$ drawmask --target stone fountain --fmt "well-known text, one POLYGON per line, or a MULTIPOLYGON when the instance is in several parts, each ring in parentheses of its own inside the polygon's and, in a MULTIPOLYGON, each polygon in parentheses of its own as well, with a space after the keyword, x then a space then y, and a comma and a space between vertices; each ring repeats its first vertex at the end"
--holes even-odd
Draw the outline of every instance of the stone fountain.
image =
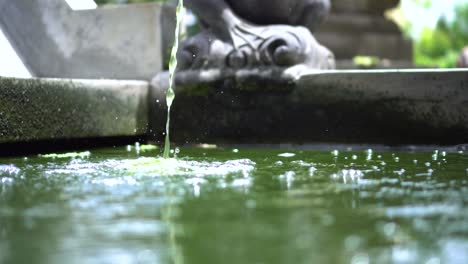
MULTIPOLYGON (((172 118, 176 142, 237 142, 260 143, 355 142, 401 144, 416 144, 423 143, 448 144, 468 141, 468 75, 466 70, 431 70, 407 69, 352 71, 334 70, 335 62, 332 52, 317 41, 313 34, 330 10, 330 2, 326 0, 255 1, 205 0, 188 0, 187 4, 199 17, 203 26, 199 34, 185 40, 178 54, 181 62, 175 80, 177 97, 172 118)), ((346 24, 335 15, 354 8, 350 13, 367 14, 359 20, 348 23, 355 30, 377 25, 382 31, 383 42, 368 49, 372 55, 382 55, 400 61, 411 57, 411 46, 402 37, 396 26, 383 18, 383 11, 400 1, 392 0, 378 2, 362 0, 354 4, 349 1, 334 1, 339 3, 331 22, 346 24), (398 55, 381 51, 398 46, 406 51, 398 55)), ((152 81, 151 98, 163 98, 168 84, 167 73, 160 73, 152 81)), ((150 102, 150 109, 156 109, 149 120, 164 120, 164 99, 150 102)), ((149 133, 157 137, 162 130, 154 123, 149 133)), ((334 41, 336 49, 340 51, 340 58, 347 58, 338 46, 341 41, 334 41)), ((363 38, 354 43, 362 46, 367 45, 363 38)), ((332 44, 326 36, 321 30, 320 37, 332 44)), ((350 43, 348 37, 349 49, 357 49, 350 43)), ((337 38, 349 36, 335 33, 337 38)), ((372 43, 379 43, 375 37, 372 43)))

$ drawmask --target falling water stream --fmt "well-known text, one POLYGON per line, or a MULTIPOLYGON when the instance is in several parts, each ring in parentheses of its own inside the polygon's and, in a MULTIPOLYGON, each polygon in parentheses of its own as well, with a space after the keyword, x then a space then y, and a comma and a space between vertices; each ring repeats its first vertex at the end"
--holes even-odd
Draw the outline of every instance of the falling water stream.
POLYGON ((173 89, 174 81, 174 77, 177 66, 177 57, 176 57, 179 44, 179 32, 181 22, 185 12, 183 5, 183 0, 179 0, 176 11, 176 25, 174 39, 174 43, 171 51, 171 55, 169 65, 169 87, 166 93, 167 114, 165 142, 163 156, 165 158, 169 158, 170 150, 170 112, 173 101, 175 98, 175 93, 173 89))

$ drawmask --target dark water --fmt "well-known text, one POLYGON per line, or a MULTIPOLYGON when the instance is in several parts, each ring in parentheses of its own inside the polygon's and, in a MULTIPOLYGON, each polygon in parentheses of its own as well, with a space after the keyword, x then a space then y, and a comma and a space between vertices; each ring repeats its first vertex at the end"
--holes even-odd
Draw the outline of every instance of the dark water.
POLYGON ((85 152, 82 157, 32 157, 0 160, 0 263, 174 263, 178 264, 239 263, 351 263, 355 264, 374 263, 468 263, 468 154, 460 152, 428 152, 423 153, 364 151, 312 151, 269 149, 211 149, 181 148, 178 160, 164 160, 153 158, 159 150, 137 152, 135 146, 85 152))

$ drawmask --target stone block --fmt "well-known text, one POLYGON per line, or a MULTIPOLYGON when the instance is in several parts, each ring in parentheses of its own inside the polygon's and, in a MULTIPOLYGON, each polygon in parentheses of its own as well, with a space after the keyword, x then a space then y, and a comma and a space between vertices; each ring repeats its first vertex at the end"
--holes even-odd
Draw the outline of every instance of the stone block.
MULTIPOLYGON (((368 70, 364 71, 314 71, 304 73, 286 88, 270 86, 266 82, 248 89, 242 89, 235 80, 229 80, 200 85, 176 86, 176 98, 173 105, 171 119, 171 134, 173 140, 182 143, 242 143, 265 144, 286 143, 298 144, 324 142, 393 144, 462 144, 468 142, 468 70, 368 70)), ((163 120, 166 112, 164 94, 168 81, 164 78, 156 78, 151 89, 151 102, 155 103, 150 109, 155 120, 163 120)), ((151 129, 158 140, 162 140, 163 123, 152 123, 151 129)))
POLYGON ((147 131, 148 117, 148 82, 138 81, 84 80, 49 79, 28 79, 0 78, 0 143, 25 142, 44 140, 77 139, 84 138, 111 137, 144 135, 147 131))
POLYGON ((162 31, 171 24, 165 24, 162 18, 174 14, 166 11, 161 13, 162 7, 160 3, 113 6, 92 10, 72 11, 64 0, 43 0, 39 1, 21 0, 0 0, 0 25, 8 38, 26 66, 34 76, 41 77, 68 78, 84 78, 133 79, 150 80, 154 74, 162 69, 162 48, 164 41, 162 31))

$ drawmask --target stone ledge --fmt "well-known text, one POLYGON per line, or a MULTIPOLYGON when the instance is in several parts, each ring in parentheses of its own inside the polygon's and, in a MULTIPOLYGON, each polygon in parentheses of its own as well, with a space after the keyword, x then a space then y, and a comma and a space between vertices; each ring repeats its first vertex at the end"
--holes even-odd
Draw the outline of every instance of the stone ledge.
MULTIPOLYGON (((202 95, 189 92, 190 87, 176 87, 177 96, 173 105, 171 118, 172 138, 177 142, 204 143, 287 143, 300 144, 318 142, 362 143, 387 144, 462 144, 468 142, 468 70, 418 70, 311 71, 303 73, 288 91, 266 91, 261 87, 257 90, 238 90, 235 83, 226 82, 204 87, 202 95)), ((151 91, 152 102, 157 102, 150 109, 155 120, 164 120, 165 102, 163 96, 168 82, 153 83, 151 91)), ((163 123, 152 124, 152 131, 163 131, 163 123)), ((162 139, 160 132, 151 135, 162 139)))
POLYGON ((147 132, 148 116, 148 83, 141 81, 89 80, 53 79, 24 79, 0 78, 0 143, 23 142, 30 141, 87 138, 143 135, 147 132))

